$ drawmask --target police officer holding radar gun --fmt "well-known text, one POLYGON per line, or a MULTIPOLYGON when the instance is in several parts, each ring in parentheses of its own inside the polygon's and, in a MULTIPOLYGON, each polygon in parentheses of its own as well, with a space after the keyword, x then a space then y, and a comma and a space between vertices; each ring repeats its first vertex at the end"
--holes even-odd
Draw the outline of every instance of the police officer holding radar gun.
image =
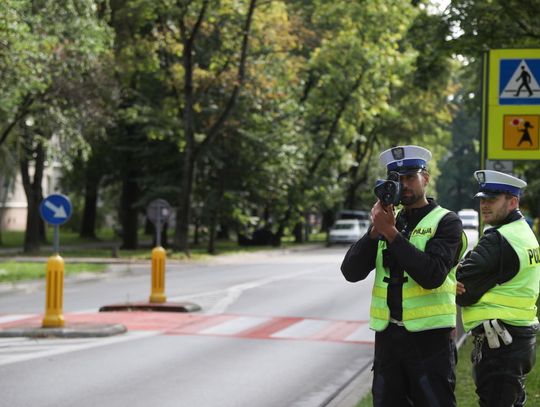
POLYGON ((522 190, 527 184, 516 177, 495 171, 484 170, 474 172, 479 184, 479 191, 474 197, 480 199, 480 208, 482 220, 493 227, 486 230, 474 249, 465 256, 458 268, 457 303, 462 306, 462 317, 465 330, 472 331, 474 346, 471 357, 473 365, 473 376, 481 407, 505 407, 526 405, 525 375, 531 371, 535 361, 536 332, 538 327, 536 302, 539 294, 540 268, 539 244, 534 234, 519 210, 519 201, 522 190))
POLYGON ((467 245, 461 222, 456 214, 439 206, 433 199, 425 196, 430 177, 426 166, 431 157, 430 150, 417 146, 398 146, 385 151, 380 155, 380 162, 387 167, 388 177, 374 188, 378 199, 371 211, 372 225, 366 234, 349 249, 340 268, 347 281, 355 282, 365 279, 374 268, 375 276, 370 313, 370 328, 376 331, 372 394, 374 407, 438 407, 456 406, 454 391, 456 355, 454 332, 456 323, 455 291, 456 287, 455 267, 467 245), (395 215, 394 208, 400 203, 404 206, 395 215))

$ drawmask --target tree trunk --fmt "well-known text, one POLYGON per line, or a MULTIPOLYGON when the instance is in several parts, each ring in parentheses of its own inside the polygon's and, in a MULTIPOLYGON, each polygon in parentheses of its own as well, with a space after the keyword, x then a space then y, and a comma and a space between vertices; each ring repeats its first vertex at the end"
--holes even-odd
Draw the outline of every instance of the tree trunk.
POLYGON ((200 228, 201 224, 200 221, 200 217, 196 216, 194 220, 194 234, 193 243, 194 245, 198 245, 200 241, 199 239, 200 233, 200 228))
POLYGON ((214 210, 213 209, 210 217, 209 232, 208 250, 207 248, 207 250, 209 254, 215 254, 216 252, 215 244, 216 234, 216 230, 217 220, 216 211, 214 210))
POLYGON ((304 226, 302 222, 297 222, 295 225, 293 232, 293 234, 295 238, 295 243, 303 243, 304 241, 304 226))
POLYGON ((347 188, 346 195, 345 204, 345 208, 349 208, 354 209, 356 208, 356 186, 354 183, 350 183, 347 188))
POLYGON ((234 87, 222 112, 212 126, 207 132, 206 137, 198 146, 195 141, 196 125, 195 108, 196 100, 193 83, 194 63, 193 59, 195 43, 199 30, 203 23, 210 1, 204 0, 192 29, 188 30, 182 19, 180 26, 180 30, 183 44, 182 61, 184 72, 183 101, 179 101, 183 104, 182 115, 185 141, 184 162, 181 185, 181 194, 177 216, 175 239, 175 247, 189 255, 188 236, 191 208, 191 197, 193 185, 194 168, 197 157, 201 157, 202 151, 220 135, 223 127, 236 104, 237 99, 245 78, 245 68, 247 57, 250 31, 257 0, 250 0, 243 30, 242 42, 238 66, 237 83, 234 87))
POLYGON ((322 232, 328 232, 331 226, 334 224, 335 220, 335 215, 333 211, 329 210, 325 210, 323 213, 321 228, 322 232))
POLYGON ((96 230, 97 207, 98 193, 99 179, 95 179, 95 174, 90 174, 88 170, 85 173, 85 191, 83 215, 81 222, 80 237, 95 239, 96 237, 96 230))
MULTIPOLYGON (((43 199, 42 188, 42 183, 44 164, 44 151, 42 143, 40 141, 33 151, 26 149, 26 153, 20 160, 20 167, 22 180, 28 206, 27 211, 27 223, 25 232, 24 245, 23 249, 24 253, 30 253, 39 251, 41 239, 40 234, 40 227, 44 227, 39 212, 39 205, 43 199), (30 168, 29 159, 34 153, 34 175, 31 181, 29 170, 30 168)), ((30 145, 29 139, 25 137, 25 141, 30 145)))
POLYGON ((155 236, 155 227, 148 217, 145 217, 144 235, 149 236, 155 236))
POLYGON ((133 206, 133 202, 137 201, 139 197, 139 188, 134 174, 128 173, 124 178, 122 182, 122 190, 120 210, 120 217, 122 228, 122 249, 138 249, 138 238, 137 234, 138 230, 138 210, 133 206))
POLYGON ((310 216, 311 215, 307 214, 306 219, 304 226, 304 242, 309 242, 310 240, 310 235, 312 232, 312 226, 310 223, 310 216))
POLYGON ((221 222, 219 230, 216 235, 216 239, 221 240, 229 240, 230 238, 230 230, 229 225, 222 223, 221 222))
POLYGON ((162 227, 161 232, 161 246, 166 249, 169 247, 168 240, 168 222, 165 222, 162 227))
POLYGON ((284 236, 285 228, 292 214, 292 211, 290 205, 289 205, 284 216, 280 221, 278 227, 278 228, 275 234, 274 246, 280 246, 282 237, 284 236))
POLYGON ((192 153, 186 144, 186 149, 184 152, 184 169, 182 177, 182 190, 177 215, 177 220, 174 246, 177 250, 182 251, 189 255, 189 225, 191 218, 191 198, 192 192, 194 167, 192 153))

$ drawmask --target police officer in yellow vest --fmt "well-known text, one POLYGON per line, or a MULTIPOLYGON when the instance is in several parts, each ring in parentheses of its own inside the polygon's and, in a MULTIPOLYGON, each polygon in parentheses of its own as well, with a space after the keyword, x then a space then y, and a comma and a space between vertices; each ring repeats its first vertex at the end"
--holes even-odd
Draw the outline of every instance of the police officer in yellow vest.
POLYGON ((481 406, 492 407, 524 406, 526 401, 525 376, 533 368, 535 357, 536 333, 538 326, 536 303, 539 292, 540 272, 540 257, 538 241, 519 209, 519 201, 522 190, 527 184, 516 177, 495 171, 484 170, 474 172, 479 184, 479 191, 475 197, 480 199, 481 220, 494 227, 486 230, 474 249, 469 252, 458 268, 457 302, 462 308, 463 325, 466 331, 472 331, 475 346, 471 356, 473 364, 473 376, 481 406))
POLYGON ((430 179, 426 166, 432 155, 427 149, 417 146, 398 146, 383 152, 379 158, 389 173, 397 173, 401 187, 401 203, 403 207, 395 216, 393 205, 383 205, 379 199, 371 210, 372 225, 367 233, 348 250, 340 269, 347 280, 353 282, 364 280, 374 268, 375 275, 370 314, 370 328, 376 331, 375 339, 374 372, 372 391, 374 407, 445 407, 456 406, 454 392, 456 355, 454 337, 456 318, 455 291, 456 284, 455 268, 466 244, 461 223, 456 214, 441 207, 431 198, 427 198, 425 191, 430 179))

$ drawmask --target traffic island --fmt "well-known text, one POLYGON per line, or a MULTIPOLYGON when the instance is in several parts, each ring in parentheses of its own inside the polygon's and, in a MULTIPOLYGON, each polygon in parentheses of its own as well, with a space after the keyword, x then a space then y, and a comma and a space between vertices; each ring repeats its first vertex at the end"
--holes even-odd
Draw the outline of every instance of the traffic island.
POLYGON ((0 330, 0 337, 17 337, 40 338, 80 338, 103 337, 107 337, 127 332, 127 328, 121 324, 91 324, 75 323, 68 326, 51 328, 38 326, 21 326, 3 329, 0 330))
POLYGON ((131 311, 143 311, 166 312, 183 312, 183 313, 200 311, 201 307, 197 304, 188 302, 175 303, 175 302, 154 303, 150 302, 137 302, 133 303, 114 304, 102 306, 99 310, 99 312, 108 312, 131 311))

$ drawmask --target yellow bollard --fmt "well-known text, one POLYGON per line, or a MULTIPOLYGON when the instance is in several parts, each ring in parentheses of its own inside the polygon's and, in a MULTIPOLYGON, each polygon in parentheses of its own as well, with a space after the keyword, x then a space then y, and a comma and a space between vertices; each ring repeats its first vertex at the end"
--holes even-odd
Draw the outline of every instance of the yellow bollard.
POLYGON ((166 252, 164 248, 159 246, 160 247, 155 247, 152 251, 152 291, 150 297, 150 303, 162 303, 166 302, 165 289, 165 266, 166 252))
POLYGON ((42 327, 64 327, 63 308, 63 296, 64 274, 64 259, 58 254, 54 255, 50 256, 47 262, 46 279, 46 306, 45 315, 42 323, 42 327))

